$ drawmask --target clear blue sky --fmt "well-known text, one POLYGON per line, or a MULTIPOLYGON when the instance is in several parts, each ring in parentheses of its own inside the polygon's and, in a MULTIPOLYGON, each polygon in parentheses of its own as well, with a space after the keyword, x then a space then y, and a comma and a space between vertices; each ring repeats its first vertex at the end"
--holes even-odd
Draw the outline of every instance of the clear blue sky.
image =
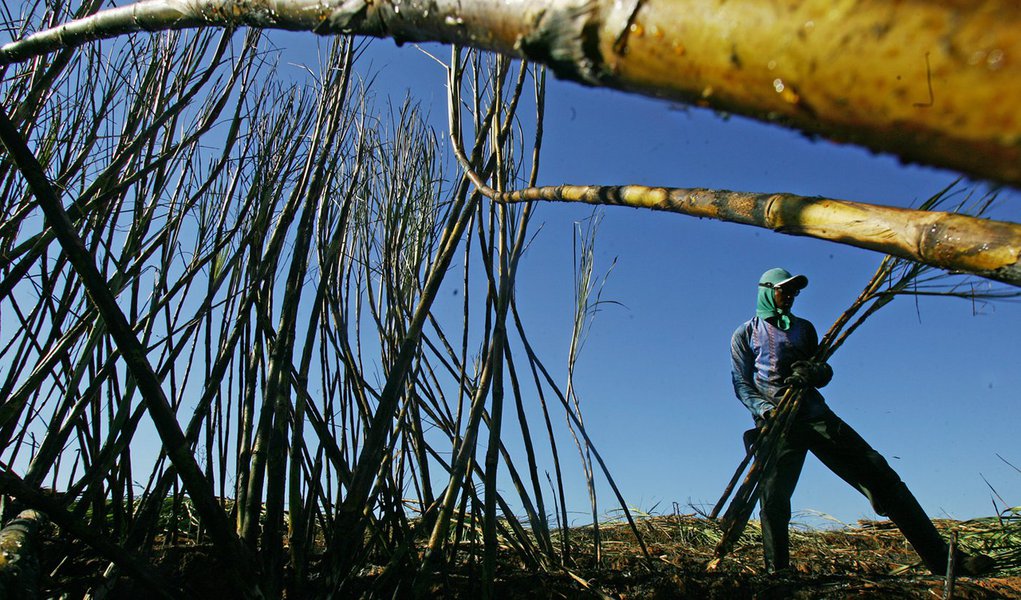
MULTIPOLYGON (((735 327, 753 314, 757 277, 766 269, 780 265, 808 276, 810 284, 793 308, 824 332, 860 290, 882 257, 864 250, 742 226, 624 208, 606 208, 597 240, 597 268, 604 271, 617 259, 602 296, 621 305, 609 305, 596 317, 575 376, 587 426, 631 507, 668 513, 674 504, 714 504, 742 456, 740 437, 752 420, 731 391, 728 341, 735 327)), ((831 407, 886 456, 932 516, 963 519, 994 514, 992 495, 983 475, 1010 505, 1021 504, 1021 475, 996 456, 1021 467, 1017 425, 1021 420, 1021 370, 1017 369, 1021 335, 1021 303, 975 306, 963 300, 904 298, 886 307, 859 330, 831 361, 837 375, 824 392, 831 407)), ((919 203, 957 177, 954 173, 913 166, 857 148, 810 140, 796 132, 659 101, 552 80, 549 86, 540 184, 639 184, 795 193, 903 206, 919 203)), ((587 205, 542 205, 535 220, 544 227, 520 267, 517 299, 548 363, 560 367, 566 362, 573 301, 569 285, 572 269, 571 239, 574 223, 593 213, 587 205)), ((362 68, 377 74, 376 94, 409 92, 433 112, 438 129, 446 127, 442 68, 414 47, 396 48, 386 41, 374 43, 362 68)), ((877 517, 863 498, 810 457, 794 499, 795 510, 818 511, 844 522, 877 517)), ((586 521, 586 495, 581 478, 575 475, 568 493, 577 523, 586 521)), ((1021 222, 1021 195, 1011 191, 995 217, 1021 222)), ((604 486, 600 496, 601 511, 613 510, 613 499, 604 486)), ((560 453, 570 463, 576 452, 565 442, 560 453)), ((445 59, 448 50, 429 48, 445 59)))

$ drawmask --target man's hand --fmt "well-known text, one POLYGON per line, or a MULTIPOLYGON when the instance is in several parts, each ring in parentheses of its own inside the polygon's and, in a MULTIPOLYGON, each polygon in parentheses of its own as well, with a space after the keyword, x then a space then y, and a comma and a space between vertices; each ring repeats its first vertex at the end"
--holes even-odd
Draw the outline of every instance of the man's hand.
POLYGON ((810 387, 809 382, 809 375, 805 369, 800 369, 795 366, 793 372, 783 381, 786 386, 797 388, 806 388, 810 387))
POLYGON ((792 366, 792 374, 785 379, 784 383, 792 387, 807 388, 811 387, 820 388, 828 384, 832 377, 832 369, 827 363, 808 360, 796 361, 792 366))

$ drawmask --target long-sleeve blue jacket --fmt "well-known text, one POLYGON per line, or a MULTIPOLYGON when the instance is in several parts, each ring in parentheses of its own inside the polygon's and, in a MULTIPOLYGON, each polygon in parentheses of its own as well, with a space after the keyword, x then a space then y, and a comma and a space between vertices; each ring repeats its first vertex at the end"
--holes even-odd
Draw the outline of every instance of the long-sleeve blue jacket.
MULTIPOLYGON (((758 421, 766 411, 773 409, 781 398, 784 381, 792 372, 792 363, 813 358, 818 348, 818 338, 815 328, 809 321, 792 315, 792 322, 789 330, 782 330, 763 318, 755 317, 741 325, 733 334, 731 343, 732 361, 732 378, 736 395, 758 421)), ((803 394, 799 418, 806 419, 819 416, 827 410, 824 398, 815 388, 808 388, 803 394)))

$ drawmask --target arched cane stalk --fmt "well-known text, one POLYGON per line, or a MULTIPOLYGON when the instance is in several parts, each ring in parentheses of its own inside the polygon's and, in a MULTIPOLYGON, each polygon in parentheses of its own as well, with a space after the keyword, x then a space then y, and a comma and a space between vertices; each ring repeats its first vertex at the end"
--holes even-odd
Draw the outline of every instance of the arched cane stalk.
POLYGON ((971 273, 1021 287, 1021 224, 978 218, 957 213, 907 209, 840 200, 781 193, 771 194, 716 190, 636 186, 588 186, 563 185, 525 189, 504 193, 492 192, 496 201, 513 202, 544 200, 642 208, 767 228, 780 233, 814 237, 892 255, 950 271, 971 273))

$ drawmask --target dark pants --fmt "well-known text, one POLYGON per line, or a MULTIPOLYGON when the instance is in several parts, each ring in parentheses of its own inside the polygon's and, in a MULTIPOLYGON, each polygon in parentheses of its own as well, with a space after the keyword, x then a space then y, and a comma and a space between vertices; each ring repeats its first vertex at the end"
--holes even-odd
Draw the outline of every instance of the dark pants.
POLYGON ((949 548, 915 498, 883 457, 866 443, 862 437, 832 412, 828 411, 823 416, 794 423, 788 435, 779 441, 775 465, 761 480, 760 512, 766 569, 771 572, 789 567, 789 524, 791 517, 791 498, 800 475, 807 451, 811 451, 823 464, 866 497, 876 512, 887 517, 898 527, 929 569, 935 574, 945 574, 949 548))

